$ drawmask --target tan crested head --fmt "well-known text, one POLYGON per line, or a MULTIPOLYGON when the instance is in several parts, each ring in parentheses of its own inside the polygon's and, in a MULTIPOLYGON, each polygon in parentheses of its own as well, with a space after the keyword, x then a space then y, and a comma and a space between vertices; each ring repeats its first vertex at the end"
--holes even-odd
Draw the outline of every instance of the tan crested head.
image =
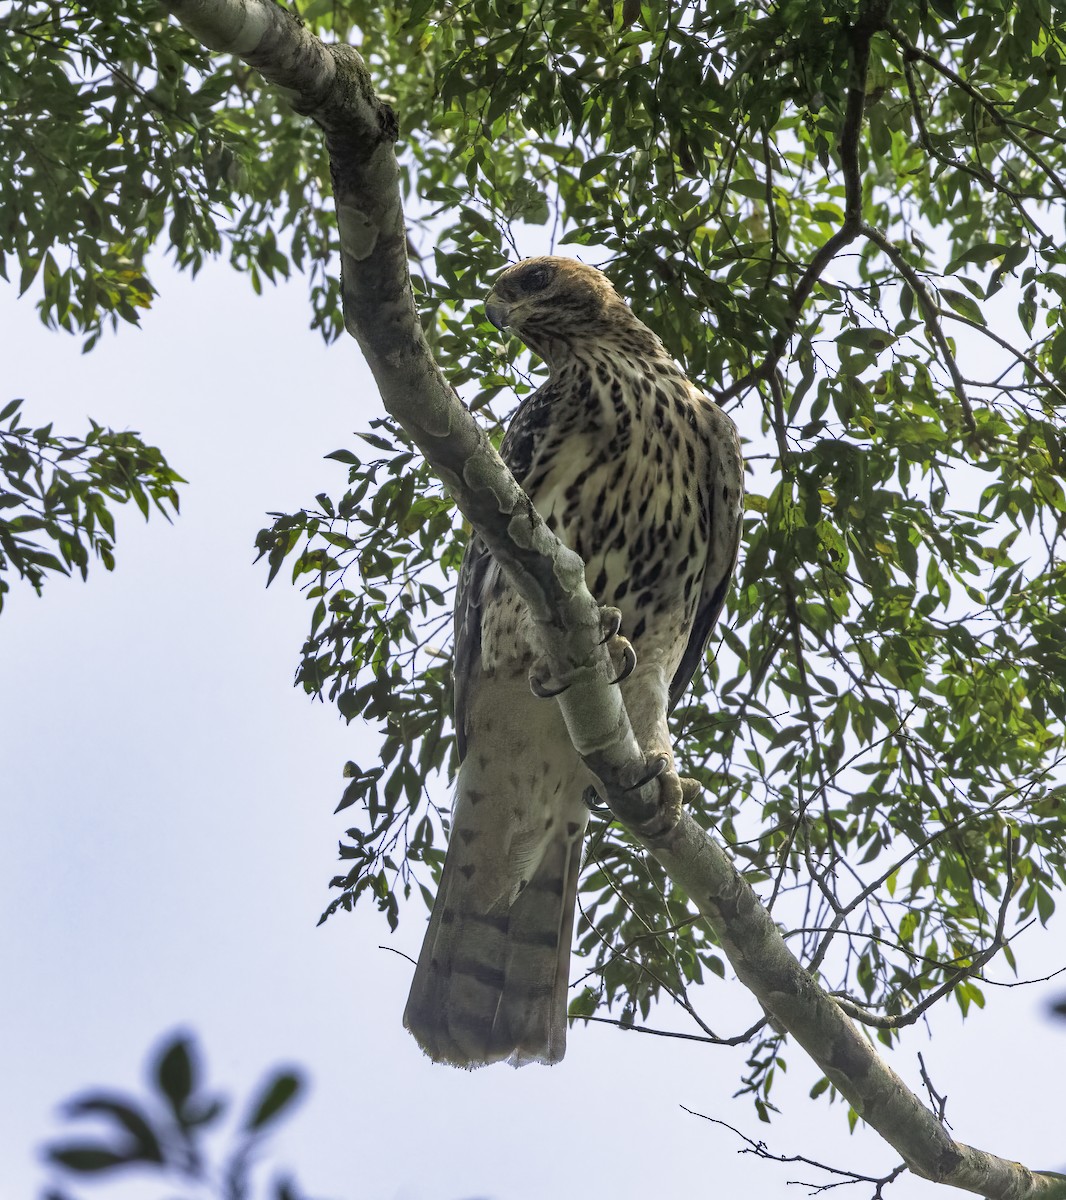
POLYGON ((539 355, 550 363, 568 348, 609 336, 616 337, 624 329, 643 328, 603 273, 574 259, 557 256, 543 256, 526 259, 505 269, 498 277, 486 303, 486 315, 495 326, 511 330, 539 355))

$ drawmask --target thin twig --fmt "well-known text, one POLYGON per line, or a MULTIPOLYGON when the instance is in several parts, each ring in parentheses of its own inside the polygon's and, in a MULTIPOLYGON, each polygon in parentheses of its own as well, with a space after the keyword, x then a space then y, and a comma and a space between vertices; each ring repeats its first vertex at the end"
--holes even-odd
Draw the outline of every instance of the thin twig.
POLYGON ((921 1076, 931 1102, 931 1106, 936 1114, 939 1121, 946 1127, 950 1128, 950 1123, 946 1121, 945 1114, 947 1099, 946 1095, 938 1093, 934 1087, 926 1067, 922 1053, 917 1054, 921 1076))
POLYGON ((875 245, 887 256, 915 293, 927 328, 940 353, 953 381, 953 387, 963 413, 965 424, 971 433, 977 432, 971 405, 967 396, 964 380, 938 318, 940 311, 922 280, 897 247, 890 242, 881 231, 870 225, 862 224, 860 230, 863 236, 875 245))
POLYGON ((784 324, 773 337, 769 352, 761 364, 726 388, 716 392, 715 398, 720 404, 745 392, 758 383, 770 380, 800 321, 803 309, 812 291, 831 261, 858 235, 862 221, 862 182, 859 161, 859 146, 866 99, 866 87, 872 37, 886 24, 890 0, 871 0, 862 9, 851 30, 851 56, 847 99, 838 142, 838 151, 845 190, 845 214, 841 226, 820 247, 798 281, 789 300, 788 315, 784 324))
MULTIPOLYGON (((876 1184, 874 1200, 882 1196, 882 1189, 908 1170, 906 1164, 900 1164, 885 1176, 876 1177, 837 1168, 802 1155, 783 1155, 771 1153, 763 1141, 750 1138, 727 1122, 679 1105, 686 1113, 727 1129, 747 1144, 747 1148, 741 1153, 751 1153, 759 1158, 782 1163, 798 1163, 842 1177, 842 1182, 853 1183, 865 1182, 876 1184)), ((824 1190, 833 1185, 809 1185, 824 1190)))
POLYGON ((575 1015, 571 1014, 567 1016, 571 1022, 582 1021, 610 1024, 624 1030, 662 1037, 693 1041, 709 1044, 728 1046, 744 1045, 769 1022, 765 1016, 744 1032, 729 1038, 707 1036, 657 1029, 624 1021, 620 1019, 585 1015, 575 1015))
MULTIPOLYGON (((915 46, 903 31, 889 22, 885 27, 890 35, 902 49, 905 55, 911 59, 921 61, 965 92, 972 100, 986 112, 1001 131, 1025 156, 1038 165, 1062 196, 1066 198, 1066 185, 1043 156, 1014 131, 1011 126, 1014 122, 1003 116, 997 105, 945 63, 936 56, 915 46)), ((1038 130, 1041 135, 1053 140, 1053 136, 1042 130, 1038 130)))
POLYGON ((1002 348, 1013 354, 1017 362, 1027 367, 1051 390, 1056 394, 1059 404, 1066 404, 1066 392, 1030 358, 989 328, 958 313, 937 307, 934 311, 939 318, 948 318, 968 326, 983 334, 1002 348))

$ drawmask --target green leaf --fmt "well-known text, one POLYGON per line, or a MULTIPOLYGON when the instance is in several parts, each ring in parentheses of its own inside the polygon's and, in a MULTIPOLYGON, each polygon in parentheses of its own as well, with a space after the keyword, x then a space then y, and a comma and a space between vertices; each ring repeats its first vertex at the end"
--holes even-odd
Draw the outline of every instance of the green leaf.
POLYGON ((960 267, 971 263, 980 266, 985 266, 989 263, 1012 252, 1013 247, 1005 244, 984 242, 969 247, 950 261, 945 268, 945 274, 955 274, 960 267))
POLYGON ((979 325, 984 325, 985 321, 981 308, 970 296, 952 289, 941 287, 940 293, 954 311, 979 325))
POLYGON ((244 1129, 250 1132, 257 1132, 273 1121, 292 1104, 304 1086, 301 1076, 291 1071, 277 1073, 266 1083, 260 1095, 253 1104, 250 1114, 245 1122, 244 1129))
POLYGON ((154 1071, 154 1078, 162 1094, 168 1100, 171 1110, 178 1121, 182 1121, 185 1107, 193 1092, 195 1084, 195 1068, 190 1039, 185 1035, 178 1034, 167 1044, 158 1058, 154 1071))
POLYGON ((77 1173, 97 1173, 121 1166, 128 1166, 132 1160, 127 1155, 113 1151, 95 1143, 72 1143, 48 1148, 48 1157, 55 1164, 77 1173))
POLYGON ((112 1117, 133 1141, 131 1146, 125 1153, 125 1159, 161 1163, 165 1160, 160 1137, 153 1129, 149 1118, 144 1112, 119 1098, 101 1094, 89 1094, 70 1101, 65 1108, 66 1115, 72 1117, 91 1115, 103 1115, 112 1117))

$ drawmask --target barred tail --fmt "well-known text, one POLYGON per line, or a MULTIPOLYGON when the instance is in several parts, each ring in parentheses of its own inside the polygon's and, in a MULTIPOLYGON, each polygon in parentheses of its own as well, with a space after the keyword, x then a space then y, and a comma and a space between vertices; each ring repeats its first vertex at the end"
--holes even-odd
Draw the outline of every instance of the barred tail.
POLYGON ((483 873, 492 868, 483 861, 466 862, 464 839, 453 834, 433 912, 413 980, 403 1022, 432 1059, 468 1069, 506 1059, 516 1066, 534 1061, 552 1064, 562 1059, 565 1051, 567 993, 583 829, 548 842, 536 870, 509 904, 506 898, 486 906, 483 873))

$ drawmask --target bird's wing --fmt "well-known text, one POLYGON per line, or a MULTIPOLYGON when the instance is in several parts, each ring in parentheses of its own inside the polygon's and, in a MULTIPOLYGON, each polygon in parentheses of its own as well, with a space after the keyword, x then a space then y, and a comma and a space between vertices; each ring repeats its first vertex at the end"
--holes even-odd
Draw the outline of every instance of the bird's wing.
POLYGON ((468 698, 473 681, 481 674, 481 622, 487 578, 495 564, 490 552, 476 532, 468 544, 458 575, 454 613, 453 709, 459 761, 466 755, 466 718, 468 698))
POLYGON ((739 550, 743 504, 743 464, 738 436, 732 421, 713 403, 706 401, 700 408, 700 420, 706 424, 708 443, 712 451, 703 518, 708 532, 708 548, 700 595, 688 643, 670 687, 670 710, 674 708, 688 687, 695 672, 701 663, 711 631, 721 612, 732 578, 739 550))
MULTIPOLYGON (((471 686, 481 671, 481 622, 485 600, 499 578, 498 566, 479 535, 473 533, 459 571, 454 609, 453 705, 459 760, 464 759, 466 750, 466 715, 471 686)), ((556 393, 552 384, 547 384, 526 398, 513 415, 501 446, 501 455, 519 484, 523 486, 532 466, 538 441, 549 420, 551 405, 556 393)))

